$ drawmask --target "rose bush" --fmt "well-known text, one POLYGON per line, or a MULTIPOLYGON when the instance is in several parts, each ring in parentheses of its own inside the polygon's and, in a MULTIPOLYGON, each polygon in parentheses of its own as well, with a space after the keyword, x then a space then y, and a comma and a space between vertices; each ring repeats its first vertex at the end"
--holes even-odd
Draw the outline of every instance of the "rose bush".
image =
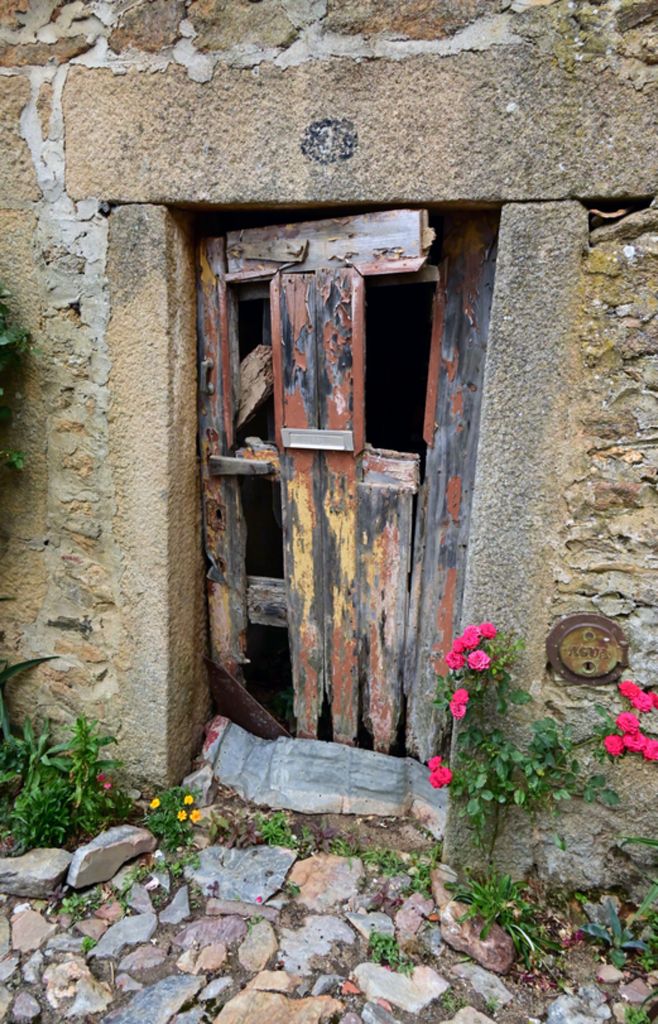
MULTIPOLYGON (((530 740, 521 748, 509 738, 510 730, 502 727, 512 705, 526 704, 533 699, 526 691, 512 686, 511 669, 523 645, 520 639, 486 622, 467 626, 461 635, 455 638, 445 659, 449 674, 439 678, 435 704, 459 722, 452 767, 445 766, 438 755, 429 761, 430 783, 434 788, 451 787, 451 794, 461 802, 460 814, 468 819, 478 844, 483 845, 488 834, 493 850, 501 812, 511 805, 522 806, 532 814, 542 807, 558 808, 560 802, 578 795, 590 802, 597 798, 614 805, 620 800, 614 790, 607 788, 604 775, 595 775, 583 782, 570 728, 548 717, 536 720, 532 725, 530 740)), ((638 718, 627 712, 616 721, 624 735, 607 738, 605 748, 610 756, 619 756, 641 742, 638 718)), ((630 699, 638 702, 638 695, 625 687, 630 699)))

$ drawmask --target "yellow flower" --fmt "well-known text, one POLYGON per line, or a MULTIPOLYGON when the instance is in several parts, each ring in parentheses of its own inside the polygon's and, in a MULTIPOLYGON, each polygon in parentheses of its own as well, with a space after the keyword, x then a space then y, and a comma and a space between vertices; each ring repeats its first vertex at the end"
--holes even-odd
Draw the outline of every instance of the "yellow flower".
POLYGON ((183 821, 185 821, 188 817, 188 813, 184 810, 180 810, 177 815, 178 820, 182 822, 183 821))
POLYGON ((191 794, 186 794, 182 802, 186 805, 190 805, 194 803, 194 798, 191 794))
POLYGON ((193 823, 197 823, 202 817, 200 810, 196 809, 190 813, 190 819, 193 823))
POLYGON ((154 810, 157 809, 160 805, 160 799, 156 797, 156 798, 152 799, 149 805, 150 808, 154 810))

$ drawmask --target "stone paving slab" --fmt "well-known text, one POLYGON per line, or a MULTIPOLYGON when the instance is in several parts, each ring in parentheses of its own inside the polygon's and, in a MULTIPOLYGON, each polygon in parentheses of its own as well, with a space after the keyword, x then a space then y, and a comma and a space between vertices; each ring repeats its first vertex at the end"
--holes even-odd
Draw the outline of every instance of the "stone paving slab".
POLYGON ((443 835, 447 806, 446 791, 435 790, 428 784, 426 768, 413 759, 394 757, 341 744, 310 740, 281 738, 275 741, 259 739, 229 721, 215 739, 217 748, 214 772, 217 780, 257 804, 279 809, 288 809, 304 813, 337 813, 392 816, 415 815, 439 839, 443 835))

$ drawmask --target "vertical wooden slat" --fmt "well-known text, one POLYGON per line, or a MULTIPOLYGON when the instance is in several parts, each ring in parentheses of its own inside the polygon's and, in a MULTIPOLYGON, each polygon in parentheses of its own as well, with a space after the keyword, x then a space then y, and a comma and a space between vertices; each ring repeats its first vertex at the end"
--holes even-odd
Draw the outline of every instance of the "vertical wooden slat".
POLYGON ((224 278, 225 264, 223 239, 206 239, 198 249, 198 322, 200 447, 203 500, 204 542, 210 569, 207 573, 210 644, 213 659, 242 681, 247 620, 245 555, 246 535, 237 478, 211 476, 209 470, 210 455, 228 455, 234 440, 234 418, 238 365, 236 318, 224 278))
POLYGON ((358 485, 359 573, 358 577, 359 609, 360 673, 363 684, 363 717, 377 751, 388 753, 396 743, 402 707, 402 682, 412 531, 413 491, 406 487, 364 483, 358 485))
MULTIPOLYGON (((281 453, 284 557, 288 599, 288 617, 297 736, 315 738, 322 709, 325 683, 324 660, 324 617, 322 575, 322 534, 320 522, 321 492, 319 455, 311 451, 288 449, 281 453)), ((281 445, 281 427, 316 427, 318 422, 318 402, 316 352, 316 297, 314 276, 306 274, 286 275, 277 275, 272 286, 272 334, 275 399, 276 434, 281 445)))
MULTIPOLYGON (((325 451, 320 456, 322 463, 322 505, 324 620, 324 636, 326 677, 331 706, 334 741, 350 744, 356 742, 359 722, 359 692, 357 630, 357 480, 354 453, 325 451)), ((364 303, 356 298, 356 311, 359 318, 355 322, 355 293, 362 297, 363 281, 355 271, 345 268, 338 270, 320 270, 316 272, 317 292, 319 424, 321 429, 354 430, 357 418, 361 434, 363 429, 364 324, 363 319, 364 303), (355 389, 355 367, 361 377, 355 389), (361 405, 356 417, 355 397, 361 405)))
POLYGON ((495 264, 495 246, 498 222, 496 214, 447 214, 444 224, 444 254, 448 263, 445 278, 437 286, 446 295, 444 312, 439 294, 435 311, 438 322, 444 316, 439 359, 431 360, 439 378, 428 381, 428 392, 436 397, 433 417, 429 400, 424 425, 434 429, 433 439, 428 441, 425 481, 419 498, 405 664, 405 690, 407 697, 407 751, 426 759, 446 747, 449 727, 433 707, 437 674, 445 671, 444 657, 459 619, 477 446, 483 375, 495 264))

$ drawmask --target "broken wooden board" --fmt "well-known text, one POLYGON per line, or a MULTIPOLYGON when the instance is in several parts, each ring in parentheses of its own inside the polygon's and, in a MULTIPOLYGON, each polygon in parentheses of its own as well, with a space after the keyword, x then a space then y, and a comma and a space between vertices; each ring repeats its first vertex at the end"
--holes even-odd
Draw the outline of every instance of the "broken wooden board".
MULTIPOLYGON (((314 451, 290 449, 281 454, 284 559, 288 604, 288 617, 297 735, 309 738, 316 736, 324 698, 325 675, 324 662, 324 611, 322 587, 322 540, 319 515, 320 499, 320 456, 314 451)), ((280 274, 273 280, 271 288, 272 340, 274 375, 278 385, 274 393, 276 433, 280 444, 282 426, 317 427, 318 413, 315 329, 315 280, 313 274, 291 275, 280 274)))
POLYGON ((287 272, 292 269, 307 272, 325 267, 352 266, 364 274, 393 273, 419 270, 426 261, 435 233, 428 225, 427 210, 388 210, 352 216, 234 231, 227 234, 228 280, 237 281, 253 278, 271 277, 282 269, 282 258, 287 250, 291 256, 286 263, 295 264, 294 269, 284 265, 287 272))
POLYGON ((240 365, 240 396, 236 422, 236 430, 240 429, 254 414, 270 396, 273 390, 272 352, 270 345, 258 345, 244 357, 240 365))
POLYGON ((275 463, 268 461, 229 456, 210 456, 209 461, 210 474, 214 476, 260 476, 273 475, 276 469, 275 463))
POLYGON ((247 628, 245 560, 246 532, 237 478, 213 476, 210 468, 211 458, 226 456, 234 442, 233 417, 238 369, 235 311, 226 287, 224 252, 221 240, 211 239, 202 243, 198 252, 198 332, 200 379, 199 398, 200 445, 203 505, 204 546, 209 565, 207 576, 210 643, 212 655, 241 681, 247 628))
POLYGON ((403 702, 403 675, 413 520, 413 496, 417 488, 419 456, 401 454, 396 460, 392 452, 380 453, 371 450, 363 457, 366 468, 363 483, 358 484, 358 630, 360 645, 360 675, 363 685, 362 703, 364 721, 372 737, 375 751, 388 753, 397 742, 403 702), (398 473, 394 467, 396 461, 400 463, 398 473))
POLYGON ((438 287, 445 290, 445 311, 441 307, 444 298, 437 296, 437 324, 443 319, 441 335, 431 357, 436 378, 428 381, 429 400, 424 425, 434 431, 427 451, 425 480, 420 493, 414 548, 405 670, 405 692, 407 699, 407 750, 424 760, 447 750, 452 725, 434 707, 437 674, 445 673, 444 660, 459 622, 473 487, 474 483, 485 358, 494 279, 498 214, 447 214, 444 223, 444 252, 448 269, 438 287))
POLYGON ((249 621, 254 624, 287 628, 288 622, 286 580, 269 577, 255 576, 247 576, 247 600, 249 621))
MULTIPOLYGON (((352 744, 356 742, 359 726, 359 686, 357 622, 357 467, 353 452, 324 451, 321 457, 324 610, 325 688, 330 700, 334 741, 352 744)), ((323 430, 352 431, 356 452, 364 447, 365 303, 363 278, 352 269, 335 269, 316 272, 316 311, 317 321, 319 426, 323 430)))

